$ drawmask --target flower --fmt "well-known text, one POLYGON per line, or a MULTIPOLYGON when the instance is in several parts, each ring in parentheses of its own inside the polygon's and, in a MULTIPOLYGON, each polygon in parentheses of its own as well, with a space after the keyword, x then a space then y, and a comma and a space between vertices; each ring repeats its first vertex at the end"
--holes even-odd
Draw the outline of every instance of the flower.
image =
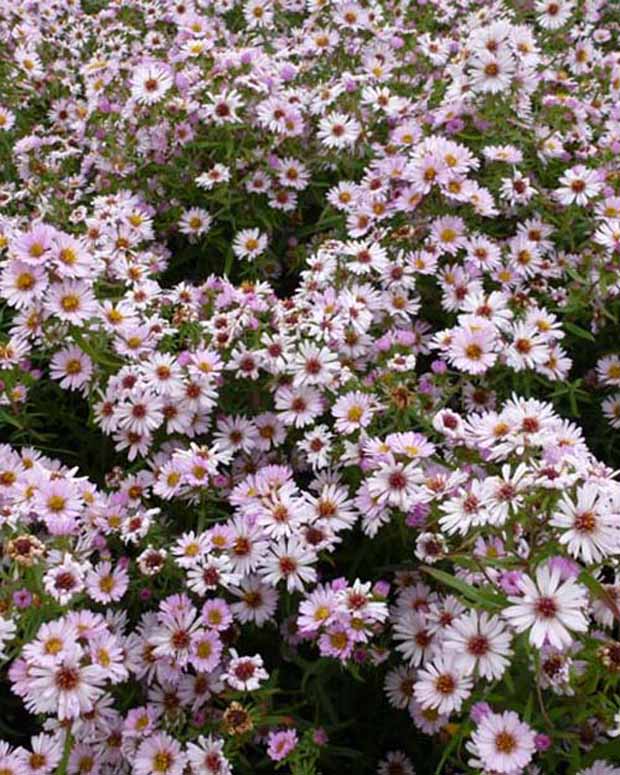
POLYGON ((464 675, 457 666, 453 656, 439 656, 430 664, 419 671, 414 687, 414 696, 422 707, 435 709, 442 714, 448 714, 459 711, 465 699, 470 695, 473 684, 472 678, 464 675))
POLYGON ((267 754, 274 761, 280 761, 288 756, 289 753, 297 746, 298 740, 297 731, 293 730, 270 731, 267 739, 268 745, 267 754))
POLYGON ((475 671, 489 680, 498 680, 510 664, 509 658, 512 653, 510 648, 511 636, 506 630, 500 618, 484 612, 471 611, 454 620, 444 635, 443 648, 448 652, 453 652, 457 664, 468 675, 475 671))
POLYGON ((517 714, 511 711, 506 711, 500 714, 490 713, 483 716, 473 733, 467 746, 475 758, 470 763, 474 768, 483 767, 497 773, 507 773, 511 775, 522 771, 532 759, 535 751, 535 733, 529 726, 520 720, 517 714))
POLYGON ((268 243, 268 239, 266 235, 261 233, 259 229, 255 228, 240 230, 235 236, 232 245, 233 253, 239 258, 244 259, 253 260, 266 251, 268 243))
POLYGON ((81 648, 71 653, 66 653, 57 663, 35 664, 30 669, 30 676, 25 697, 26 706, 34 713, 54 713, 61 722, 66 719, 74 719, 93 710, 95 701, 102 695, 105 673, 100 666, 93 664, 85 666, 80 665, 81 648))
POLYGON ((155 63, 144 64, 137 67, 132 75, 131 82, 131 93, 133 98, 139 103, 146 105, 153 105, 162 99, 172 86, 172 78, 169 72, 160 63, 155 63))
POLYGON ((260 655, 256 655, 252 657, 240 657, 234 648, 230 650, 231 659, 228 665, 224 678, 231 687, 239 691, 253 691, 259 688, 262 681, 268 679, 268 674, 263 665, 263 661, 260 655))
POLYGON ((361 129, 359 122, 350 116, 337 112, 332 112, 319 121, 318 139, 328 148, 343 149, 354 145, 359 136, 361 129))
POLYGON ((50 362, 50 373, 53 378, 59 380, 61 387, 74 390, 84 388, 90 380, 93 373, 93 361, 78 346, 72 346, 55 353, 50 362))
POLYGON ((556 567, 551 571, 547 565, 537 568, 535 582, 528 576, 522 576, 519 582, 522 597, 513 596, 508 599, 513 604, 503 609, 503 615, 519 633, 528 630, 530 643, 540 648, 547 642, 560 649, 571 645, 573 639, 570 632, 585 632, 588 628, 587 620, 583 612, 587 605, 587 591, 583 586, 571 580, 561 583, 560 572, 556 567))
POLYGON ((141 742, 136 752, 133 765, 136 775, 182 775, 186 765, 187 759, 178 742, 168 734, 160 732, 147 738, 141 742))
POLYGON ((572 556, 589 564, 597 563, 607 556, 619 552, 620 543, 620 513, 614 511, 596 486, 587 484, 578 488, 576 504, 566 493, 558 504, 558 511, 552 517, 550 524, 564 530, 559 539, 560 543, 566 545, 572 556))

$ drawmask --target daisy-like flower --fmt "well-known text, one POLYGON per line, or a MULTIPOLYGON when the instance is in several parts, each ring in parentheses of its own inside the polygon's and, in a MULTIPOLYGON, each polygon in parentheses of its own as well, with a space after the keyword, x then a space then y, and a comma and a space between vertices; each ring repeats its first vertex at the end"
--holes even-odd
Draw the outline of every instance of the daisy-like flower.
POLYGON ((189 742, 187 745, 187 754, 189 763, 192 771, 203 773, 206 775, 232 775, 232 769, 223 752, 224 746, 224 741, 210 735, 206 738, 202 735, 197 738, 196 742, 189 742))
POLYGON ((20 771, 23 775, 47 775, 55 770, 62 757, 62 743, 60 738, 47 734, 42 733, 31 738, 30 751, 22 750, 20 753, 21 765, 24 769, 20 771))
POLYGON ((389 751, 384 759, 380 762, 377 769, 377 775, 415 775, 415 771, 411 760, 401 751, 389 751))
POLYGON ((3 106, 0 106, 0 131, 7 131, 11 130, 15 123, 15 114, 3 106))
POLYGON ((140 435, 149 433, 159 427, 163 419, 162 402, 160 398, 148 392, 141 392, 135 391, 131 396, 129 401, 124 401, 116 407, 115 416, 119 428, 140 435))
POLYGON ((594 762, 590 767, 578 771, 577 775, 620 775, 620 768, 614 766, 603 760, 599 759, 594 762))
POLYGON ((454 255, 462 248, 466 247, 467 243, 467 238, 465 234, 465 223, 461 218, 453 216, 444 216, 434 220, 431 227, 430 238, 442 253, 450 255, 454 255))
POLYGON ((327 148, 334 149, 342 149, 353 146, 357 140, 361 132, 361 127, 358 121, 352 117, 342 113, 333 112, 321 119, 319 123, 318 138, 327 148))
POLYGON ((476 730, 472 733, 471 740, 467 747, 476 759, 469 764, 476 768, 482 767, 486 770, 509 775, 514 775, 518 772, 522 772, 532 759, 535 752, 535 732, 525 723, 520 720, 518 715, 512 711, 507 711, 500 714, 488 713, 482 718, 476 730))
POLYGON ((280 761, 288 756, 298 743, 298 736, 296 730, 270 731, 268 738, 268 745, 267 754, 272 761, 280 761))
POLYGON ((205 112, 208 118, 214 123, 219 126, 242 121, 237 112, 243 105, 243 100, 240 94, 235 89, 222 91, 219 95, 210 95, 211 103, 207 105, 205 112))
POLYGON ((295 537, 282 538, 270 545, 268 554, 262 559, 259 569, 262 578, 275 586, 278 582, 284 580, 288 591, 291 592, 295 590, 302 591, 305 583, 313 583, 317 579, 316 571, 313 566, 317 559, 316 553, 310 548, 304 545, 295 537))
POLYGON ((441 713, 448 714, 459 711, 463 703, 471 693, 473 679, 463 674, 462 670, 456 666, 453 656, 440 656, 432 663, 419 671, 414 688, 414 695, 416 699, 423 707, 436 709, 441 713))
POLYGON ((535 326, 519 322, 513 325, 510 333, 513 339, 510 345, 506 348, 505 355, 507 364, 517 371, 536 368, 536 366, 544 363, 548 357, 548 347, 535 326))
POLYGON ((495 93, 506 92, 510 87, 515 71, 515 62, 511 52, 504 50, 488 51, 483 49, 473 57, 472 62, 471 82, 474 90, 484 93, 495 93))
POLYGON ((491 521, 491 514, 489 509, 490 501, 486 482, 474 479, 468 487, 464 487, 459 490, 450 498, 444 501, 440 507, 443 513, 440 518, 439 523, 443 531, 450 535, 457 533, 464 535, 474 527, 486 524, 491 521))
POLYGON ((598 195, 601 191, 603 186, 596 171, 588 169, 583 165, 578 165, 564 172, 559 181, 561 186, 554 192, 559 202, 564 205, 569 205, 574 203, 582 207, 587 205, 590 199, 598 195))
POLYGON ((0 660, 6 658, 6 654, 5 647, 15 636, 17 628, 15 623, 12 619, 6 618, 0 616, 0 660))
POLYGON ((215 186, 222 183, 227 183, 230 179, 230 169, 226 166, 220 163, 216 163, 207 171, 198 176, 195 180, 197 186, 205 190, 210 190, 215 186))
POLYGON ((218 665, 220 661, 223 645, 217 632, 210 630, 200 630, 193 634, 191 641, 191 650, 190 661, 196 670, 203 672, 213 672, 218 665))
POLYGON ((31 265, 45 266, 45 261, 48 257, 53 246, 53 240, 57 236, 57 232, 53 227, 39 223, 34 226, 27 232, 19 234, 10 244, 11 250, 16 258, 31 265))
POLYGON ((277 606, 278 594, 270 585, 265 584, 259 576, 249 575, 244 578, 238 588, 231 590, 239 602, 233 603, 231 607, 236 619, 242 623, 253 621, 260 627, 272 618, 277 606))
POLYGON ((497 680, 502 676, 509 664, 511 637, 501 619, 484 612, 471 611, 455 619, 446 631, 442 646, 448 652, 453 652, 456 658, 456 663, 468 676, 477 671, 481 676, 490 680, 497 680))
POLYGON ((250 260, 254 260, 266 250, 268 243, 268 239, 266 235, 261 233, 256 227, 251 229, 245 229, 237 233, 234 238, 232 245, 233 252, 238 258, 250 260))
POLYGON ((293 362, 295 373, 293 381, 294 386, 305 385, 324 385, 330 382, 340 367, 337 354, 325 347, 318 347, 310 342, 303 341, 299 346, 293 362))
POLYGON ((53 664, 37 664, 30 667, 30 676, 25 702, 30 711, 36 713, 55 713, 60 721, 67 719, 74 719, 93 710, 94 704, 103 692, 102 686, 105 680, 105 673, 101 667, 93 664, 82 667, 79 658, 80 654, 76 651, 73 655, 67 654, 59 661, 53 664))
POLYGON ((576 502, 569 496, 565 494, 558 505, 559 511, 553 515, 550 524, 564 530, 559 539, 560 543, 565 544, 571 555, 587 564, 597 563, 607 556, 618 553, 620 546, 620 514, 613 512, 609 504, 601 496, 600 490, 595 484, 586 484, 577 490, 576 502))
POLYGON ((604 415, 608 420, 612 428, 620 429, 620 393, 616 393, 615 395, 609 397, 603 401, 601 406, 604 415))
POLYGON ((540 649, 546 641, 559 649, 570 646, 573 641, 571 632, 586 632, 589 626, 584 611, 588 604, 587 590, 580 584, 570 580, 561 583, 559 570, 556 565, 551 570, 547 564, 537 569, 535 583, 529 576, 523 576, 518 583, 523 596, 508 598, 512 604, 503 610, 503 615, 519 633, 529 630, 529 641, 540 649))
POLYGON ((538 22, 542 28, 549 30, 557 30, 566 24, 570 17, 574 9, 574 4, 573 0, 536 0, 535 9, 538 15, 538 22))
POLYGON ((317 425, 307 432, 303 440, 298 443, 298 447, 306 454, 309 463, 316 469, 324 468, 328 466, 332 447, 333 437, 326 425, 317 425))
POLYGON ((132 75, 131 84, 131 89, 132 97, 139 103, 146 105, 151 105, 156 103, 162 99, 172 86, 173 82, 170 72, 161 64, 156 62, 138 66, 132 75))
POLYGON ((231 658, 226 672, 223 677, 232 688, 238 691, 254 691, 260 687, 261 682, 268 679, 268 674, 263 665, 263 661, 261 655, 255 655, 252 657, 245 657, 239 656, 235 649, 230 649, 231 658))
POLYGON ((67 280, 60 283, 53 284, 48 290, 46 297, 46 307, 49 312, 55 315, 61 320, 78 325, 96 314, 97 310, 97 305, 91 288, 86 282, 78 280, 67 280))
POLYGON ((48 570, 44 576, 43 579, 46 592, 62 605, 66 605, 73 597, 84 589, 84 568, 72 558, 67 552, 64 556, 62 563, 48 570))
POLYGON ((339 397, 332 406, 331 412, 336 421, 335 426, 336 431, 347 435, 355 432, 369 425, 377 409, 376 401, 373 396, 358 391, 354 391, 339 397))
POLYGON ((311 423, 323 411, 323 404, 320 391, 312 387, 306 386, 294 388, 284 386, 277 390, 275 396, 275 408, 280 412, 279 417, 282 422, 298 427, 303 427, 311 423))
POLYGON ((113 602, 118 602, 124 595, 129 585, 129 577, 127 571, 123 568, 117 565, 114 569, 109 561, 105 561, 100 563, 92 570, 87 573, 86 578, 86 591, 91 598, 99 603, 106 604, 113 602))
POLYGON ((93 364, 90 358, 77 346, 71 346, 54 354, 50 362, 50 373, 53 379, 59 380, 62 388, 74 390, 83 388, 89 381, 93 372, 93 364))
POLYGON ((178 742, 168 734, 160 732, 144 740, 136 751, 133 763, 135 775, 182 775, 187 762, 187 758, 178 742))
POLYGON ((8 263, 0 276, 0 291, 4 300, 9 304, 17 309, 25 309, 31 306, 36 300, 40 299, 48 285, 47 274, 43 266, 37 266, 18 260, 8 263))
POLYGON ((71 533, 82 508, 82 500, 78 494, 75 485, 71 480, 63 479, 53 479, 48 482, 41 482, 35 496, 35 501, 49 532, 54 535, 66 535, 71 533))
POLYGON ((403 709, 408 707, 412 700, 416 671, 408 666, 401 665, 387 672, 384 684, 384 689, 390 703, 393 707, 403 709))
POLYGON ((603 223, 594 234, 593 239, 596 243, 604 247, 610 252, 620 253, 620 221, 613 221, 603 223))
POLYGON ((446 355, 456 368, 467 373, 475 375, 485 372, 494 365, 497 359, 497 336, 495 328, 485 320, 476 318, 475 322, 470 322, 466 327, 458 328, 452 336, 446 355))
POLYGON ((299 160, 288 157, 279 161, 278 170, 278 180, 280 184, 297 190, 302 190, 306 188, 310 179, 310 174, 305 166, 299 160))
POLYGON ((596 370, 598 378, 604 384, 618 387, 620 384, 620 358, 616 355, 612 355, 610 356, 606 356, 600 359, 597 364, 596 370))
POLYGON ((416 462, 406 464, 397 462, 390 453, 386 460, 375 474, 368 480, 368 487, 371 495, 377 499, 379 503, 387 504, 406 512, 410 507, 424 480, 422 472, 416 462))
POLYGON ((398 618, 393 626, 394 632, 394 639, 399 642, 396 648, 405 658, 409 659, 412 666, 417 666, 428 661, 434 657, 438 649, 438 641, 430 631, 426 618, 420 613, 416 611, 408 611, 398 618))
POLYGON ((197 237, 206 234, 209 230, 212 223, 212 218, 206 210, 195 207, 185 211, 179 222, 179 229, 182 233, 192 237, 197 237))

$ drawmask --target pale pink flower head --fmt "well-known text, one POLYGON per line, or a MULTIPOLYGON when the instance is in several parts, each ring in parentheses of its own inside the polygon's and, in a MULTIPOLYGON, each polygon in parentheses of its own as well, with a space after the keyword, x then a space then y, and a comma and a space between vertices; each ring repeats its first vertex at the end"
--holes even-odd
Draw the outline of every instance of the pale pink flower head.
POLYGON ((268 747, 267 752, 269 757, 274 761, 280 761, 285 758, 296 746, 298 742, 297 732, 294 730, 271 731, 268 736, 268 747))
POLYGON ((468 745, 469 750, 474 754, 475 760, 471 762, 472 766, 482 766, 486 769, 509 775, 522 771, 531 761, 535 752, 535 733, 529 726, 520 720, 517 714, 511 711, 507 711, 500 714, 490 713, 483 716, 477 728, 472 734, 471 741, 468 745))

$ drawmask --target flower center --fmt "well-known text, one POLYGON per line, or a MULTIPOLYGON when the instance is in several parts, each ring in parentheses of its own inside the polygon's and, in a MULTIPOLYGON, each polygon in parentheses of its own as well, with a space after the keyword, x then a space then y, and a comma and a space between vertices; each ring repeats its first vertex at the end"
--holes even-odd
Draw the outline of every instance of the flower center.
POLYGON ((557 612, 557 605, 553 598, 545 597, 540 597, 536 603, 536 611, 542 618, 553 618, 557 612))

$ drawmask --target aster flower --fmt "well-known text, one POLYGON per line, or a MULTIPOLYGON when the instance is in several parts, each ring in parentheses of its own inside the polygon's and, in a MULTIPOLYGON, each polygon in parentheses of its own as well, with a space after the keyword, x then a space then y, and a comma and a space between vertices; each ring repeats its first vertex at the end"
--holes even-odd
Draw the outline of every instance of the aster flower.
POLYGON ((188 758, 182 751, 180 744, 167 733, 158 732, 142 741, 136 752, 133 765, 136 775, 151 775, 155 773, 163 775, 182 775, 188 758))
POLYGON ((468 675, 475 671, 488 680, 496 680, 501 677, 510 664, 509 658, 512 653, 510 648, 511 638, 500 618, 484 612, 480 613, 473 611, 454 620, 444 634, 443 648, 448 652, 453 652, 458 665, 468 675))
POLYGON ((61 387, 72 390, 84 388, 90 380, 93 373, 93 364, 91 359, 77 346, 72 346, 55 353, 50 362, 50 373, 53 378, 59 380, 61 387))
POLYGON ((207 737, 200 735, 195 742, 189 742, 187 745, 187 755, 188 761, 193 770, 204 771, 206 775, 232 775, 232 770, 230 765, 223 752, 224 744, 223 740, 210 735, 207 737))
POLYGON ((239 656, 235 649, 230 649, 230 654, 231 658, 223 677, 232 688, 241 691, 253 691, 259 688, 261 682, 267 680, 268 674, 264 668, 262 659, 259 654, 252 657, 243 657, 239 656))
POLYGON ((298 742, 297 732, 294 730, 271 731, 268 736, 268 747, 267 751, 269 758, 273 761, 280 761, 286 758, 296 746, 298 742))
POLYGON ((261 233, 257 228, 242 230, 236 234, 232 244, 232 248, 235 255, 239 258, 244 259, 253 260, 266 251, 268 243, 268 239, 266 235, 261 233))
POLYGON ((310 583, 316 581, 316 571, 313 566, 317 558, 315 552, 294 537, 280 539, 270 545, 268 554, 261 560, 259 571, 264 580, 275 585, 282 580, 286 581, 287 591, 303 590, 305 583, 310 583))
POLYGON ((441 713, 449 714, 460 710, 463 702, 471 693, 473 681, 470 677, 464 676, 460 669, 456 667, 453 657, 439 656, 430 664, 419 671, 414 688, 414 695, 417 701, 425 708, 435 708, 441 713))
POLYGON ((354 145, 360 133, 361 128, 358 122, 350 116, 336 112, 332 112, 319 121, 318 139, 328 148, 343 149, 354 145))
POLYGON ((73 719, 84 713, 92 711, 96 699, 101 696, 105 675, 100 666, 96 665, 81 666, 78 653, 73 655, 67 654, 55 664, 47 664, 33 665, 30 670, 30 679, 25 701, 28 708, 34 713, 55 713, 60 720, 73 719))
POLYGON ((559 569, 550 570, 548 566, 541 566, 536 570, 536 582, 524 575, 519 584, 523 597, 513 596, 509 598, 511 605, 504 609, 503 614, 519 633, 529 630, 529 639, 532 644, 540 649, 546 641, 557 648, 568 646, 572 643, 571 632, 585 632, 589 628, 583 611, 587 604, 587 594, 585 588, 572 580, 561 582, 559 569))
POLYGON ((535 733, 529 726, 520 720, 517 714, 511 711, 507 711, 500 714, 490 713, 484 716, 473 733, 467 746, 476 758, 470 764, 475 767, 482 766, 495 772, 511 774, 523 770, 532 759, 535 752, 535 733))
POLYGON ((169 72, 161 64, 153 62, 148 64, 141 65, 135 69, 131 79, 131 89, 132 97, 138 102, 145 105, 153 105, 162 99, 172 86, 172 78, 169 72))
POLYGON ((618 552, 620 536, 620 513, 614 512, 596 486, 587 484, 578 489, 576 503, 572 498, 565 494, 558 505, 559 511, 553 515, 550 524, 564 530, 559 539, 561 544, 565 544, 571 555, 589 564, 600 562, 604 557, 618 552))

